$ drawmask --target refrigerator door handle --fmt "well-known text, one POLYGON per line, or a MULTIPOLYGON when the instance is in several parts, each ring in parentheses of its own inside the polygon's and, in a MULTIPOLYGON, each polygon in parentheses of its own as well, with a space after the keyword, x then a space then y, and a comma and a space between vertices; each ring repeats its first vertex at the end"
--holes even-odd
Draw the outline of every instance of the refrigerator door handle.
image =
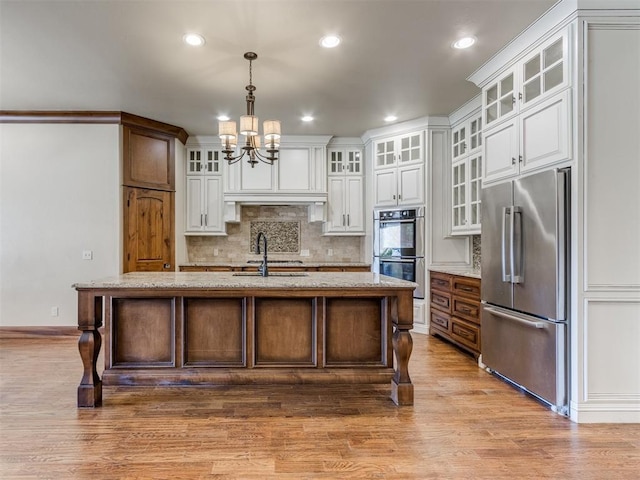
POLYGON ((507 227, 507 216, 510 215, 510 207, 502 207, 502 219, 501 224, 502 228, 501 237, 501 262, 502 282, 505 283, 511 282, 511 274, 507 275, 507 265, 506 267, 507 259, 506 255, 507 245, 506 233, 507 227))
POLYGON ((545 325, 543 321, 529 321, 503 312, 495 309, 491 307, 485 306, 485 310, 490 313, 494 315, 505 319, 510 320, 528 327, 539 329, 543 329, 545 325))
POLYGON ((518 206, 512 206, 511 231, 511 282, 515 284, 524 282, 524 277, 522 274, 522 265, 524 243, 523 241, 522 208, 518 206), (519 222, 517 223, 518 231, 516 236, 516 215, 518 215, 519 222))

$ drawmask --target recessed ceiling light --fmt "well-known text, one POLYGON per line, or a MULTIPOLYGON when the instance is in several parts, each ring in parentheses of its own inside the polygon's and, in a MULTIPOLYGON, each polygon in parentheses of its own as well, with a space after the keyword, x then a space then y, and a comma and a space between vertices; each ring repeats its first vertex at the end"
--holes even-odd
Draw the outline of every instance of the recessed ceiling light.
POLYGON ((452 44, 452 47, 458 49, 465 49, 470 47, 475 44, 477 39, 472 36, 468 36, 470 37, 465 37, 461 38, 452 44))
POLYGON ((229 121, 230 119, 230 117, 226 115, 219 115, 217 118, 218 121, 229 121))
POLYGON ((190 33, 192 34, 187 34, 183 36, 183 41, 187 44, 191 46, 201 46, 205 44, 205 40, 203 36, 199 35, 200 34, 190 33))
POLYGON ((392 122, 397 120, 397 116, 393 115, 389 115, 384 118, 385 123, 386 122, 392 122))
POLYGON ((300 118, 304 122, 310 122, 314 120, 314 117, 310 115, 306 115, 300 118))
POLYGON ((320 45, 325 48, 333 48, 337 46, 341 43, 341 39, 339 36, 335 35, 327 35, 323 37, 322 37, 320 41, 320 45))

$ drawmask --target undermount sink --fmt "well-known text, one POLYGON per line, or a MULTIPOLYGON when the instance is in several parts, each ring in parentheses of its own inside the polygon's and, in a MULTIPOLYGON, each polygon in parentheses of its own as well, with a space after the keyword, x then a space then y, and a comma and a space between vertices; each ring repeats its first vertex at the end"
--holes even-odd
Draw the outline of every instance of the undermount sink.
MULTIPOLYGON (((308 273, 302 272, 274 272, 268 274, 268 277, 301 277, 308 276, 308 273)), ((257 272, 239 272, 231 274, 234 276, 247 276, 258 277, 263 276, 257 272)))

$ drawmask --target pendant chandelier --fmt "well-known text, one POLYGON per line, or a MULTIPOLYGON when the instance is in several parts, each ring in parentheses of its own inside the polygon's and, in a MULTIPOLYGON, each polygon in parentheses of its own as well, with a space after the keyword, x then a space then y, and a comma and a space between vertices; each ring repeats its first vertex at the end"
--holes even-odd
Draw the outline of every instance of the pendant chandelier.
POLYGON ((258 130, 258 118, 254 113, 255 97, 253 93, 256 89, 252 82, 252 61, 257 59, 257 54, 253 52, 244 53, 244 58, 249 61, 249 85, 245 86, 248 93, 246 97, 246 115, 240 116, 240 133, 245 136, 244 144, 240 148, 240 152, 235 156, 237 144, 236 121, 222 121, 218 122, 219 137, 222 141, 224 157, 230 164, 236 163, 246 156, 248 162, 253 168, 259 161, 273 165, 274 161, 278 159, 281 130, 279 120, 267 120, 263 122, 264 149, 266 153, 260 152, 260 138, 258 130))

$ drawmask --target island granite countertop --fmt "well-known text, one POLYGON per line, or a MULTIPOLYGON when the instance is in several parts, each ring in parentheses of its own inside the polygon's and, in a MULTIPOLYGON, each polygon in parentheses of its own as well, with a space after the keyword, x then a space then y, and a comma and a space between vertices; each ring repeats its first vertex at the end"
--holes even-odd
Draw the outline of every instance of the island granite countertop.
MULTIPOLYGON (((270 267, 287 266, 312 267, 371 267, 371 263, 359 262, 311 262, 296 260, 271 260, 267 262, 270 267)), ((180 264, 179 267, 228 267, 233 268, 254 267, 261 263, 261 260, 255 260, 250 262, 189 262, 180 264)))
POLYGON ((275 272, 266 277, 259 276, 248 272, 209 272, 205 273, 193 272, 133 272, 112 277, 84 282, 78 282, 72 286, 77 289, 99 289, 103 288, 142 289, 231 289, 244 288, 267 289, 306 289, 339 288, 413 288, 418 287, 416 283, 368 272, 342 272, 338 274, 331 272, 311 272, 289 273, 275 272))

